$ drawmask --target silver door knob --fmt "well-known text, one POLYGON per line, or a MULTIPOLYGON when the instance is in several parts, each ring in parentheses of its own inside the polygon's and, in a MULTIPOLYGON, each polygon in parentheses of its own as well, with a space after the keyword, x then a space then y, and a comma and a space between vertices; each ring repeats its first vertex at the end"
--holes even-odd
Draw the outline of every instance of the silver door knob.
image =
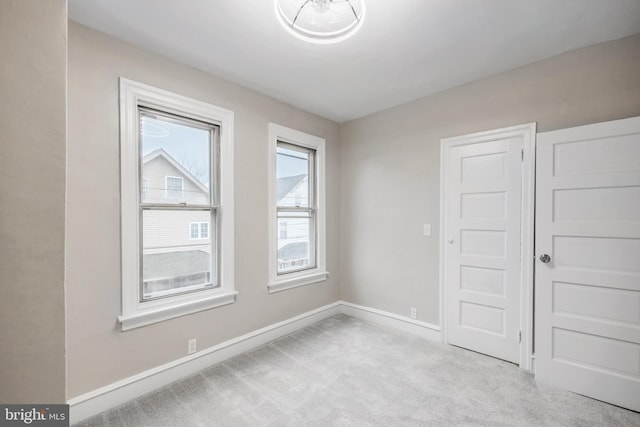
POLYGON ((547 254, 542 254, 539 259, 543 263, 549 263, 551 261, 551 257, 547 254))

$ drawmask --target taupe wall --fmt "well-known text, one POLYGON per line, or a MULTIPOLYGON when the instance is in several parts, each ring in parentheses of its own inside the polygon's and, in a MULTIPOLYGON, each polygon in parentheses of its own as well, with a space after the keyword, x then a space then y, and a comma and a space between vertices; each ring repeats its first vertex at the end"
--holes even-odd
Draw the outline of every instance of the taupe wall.
POLYGON ((338 125, 189 67, 139 49, 74 23, 69 24, 69 106, 67 236, 68 398, 73 397, 187 355, 187 339, 197 338, 199 350, 334 301, 338 299, 339 195, 338 125), (235 266, 236 288, 240 293, 234 304, 125 332, 120 332, 116 317, 120 312, 120 250, 118 80, 119 75, 233 110, 235 114, 235 266), (270 121, 322 137, 327 140, 327 245, 329 281, 273 294, 267 294, 267 125, 270 121))
POLYGON ((2 90, 0 172, 0 234, 3 247, 0 268, 2 284, 0 343, 0 402, 60 402, 65 401, 65 171, 67 175, 66 232, 67 395, 68 399, 186 355, 186 340, 196 337, 200 349, 340 299, 405 315, 411 306, 417 307, 419 319, 438 324, 439 140, 446 137, 537 120, 540 131, 640 115, 640 35, 587 48, 472 83, 339 126, 332 122, 301 111, 189 67, 136 48, 76 24, 69 23, 68 136, 65 160, 66 0, 4 0, 0 8, 0 34, 4 60, 0 72, 2 90), (236 288, 241 292, 235 304, 121 333, 116 318, 120 311, 118 83, 119 75, 235 110, 236 248, 236 288), (271 121, 327 138, 329 281, 271 295, 267 294, 267 123, 271 121), (423 223, 433 224, 433 237, 422 236, 423 223))
POLYGON ((439 290, 438 279, 439 257, 439 145, 442 138, 530 122, 538 122, 538 132, 640 115, 640 34, 632 37, 588 47, 443 92, 341 125, 340 131, 341 193, 341 299, 407 316, 411 306, 418 308, 418 320, 439 324, 439 290), (424 222, 433 224, 433 236, 422 236, 424 222))
POLYGON ((0 244, 0 403, 65 403, 65 343, 64 264, 65 189, 67 5, 65 0, 2 0, 0 4, 0 47, 2 55, 0 74, 0 244))

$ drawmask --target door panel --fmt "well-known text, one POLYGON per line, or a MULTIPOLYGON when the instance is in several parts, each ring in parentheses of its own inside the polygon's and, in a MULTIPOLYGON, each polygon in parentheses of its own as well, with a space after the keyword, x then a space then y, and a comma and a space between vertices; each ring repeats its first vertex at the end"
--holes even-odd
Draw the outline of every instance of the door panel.
POLYGON ((538 134, 537 143, 536 200, 536 254, 550 254, 550 262, 536 261, 535 310, 536 378, 563 388, 640 412, 640 117, 538 134))
POLYGON ((449 148, 446 170, 448 192, 446 196, 447 213, 445 234, 448 242, 445 246, 446 304, 447 339, 449 343, 513 362, 519 362, 520 282, 520 257, 521 169, 522 138, 508 138, 457 146, 449 148))
POLYGON ((475 218, 488 219, 502 219, 506 218, 506 192, 483 192, 479 193, 461 194, 461 218, 471 220, 475 218))
POLYGON ((474 266, 461 266, 460 271, 460 286, 461 290, 475 293, 504 297, 506 296, 506 274, 505 270, 474 266))

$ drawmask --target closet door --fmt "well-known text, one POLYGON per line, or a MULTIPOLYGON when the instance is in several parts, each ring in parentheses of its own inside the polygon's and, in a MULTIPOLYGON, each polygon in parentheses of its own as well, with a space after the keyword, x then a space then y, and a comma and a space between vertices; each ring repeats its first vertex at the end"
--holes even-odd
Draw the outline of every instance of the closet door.
POLYGON ((536 206, 535 332, 536 378, 559 387, 640 412, 640 117, 537 134, 536 206))
POLYGON ((520 352, 521 251, 522 171, 523 135, 514 136, 514 132, 497 130, 494 137, 491 131, 442 141, 446 151, 444 203, 446 207, 444 238, 444 251, 446 339, 448 343, 469 349, 515 363, 519 362, 520 352))

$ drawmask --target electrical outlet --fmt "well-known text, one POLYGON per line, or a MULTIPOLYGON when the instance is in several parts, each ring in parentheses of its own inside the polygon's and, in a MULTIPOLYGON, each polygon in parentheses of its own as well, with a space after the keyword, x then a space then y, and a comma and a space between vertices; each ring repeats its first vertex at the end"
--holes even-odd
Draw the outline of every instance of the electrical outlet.
POLYGON ((192 354, 196 352, 197 350, 197 341, 195 338, 193 339, 188 340, 188 354, 192 354))
POLYGON ((423 232, 424 236, 431 236, 431 224, 424 224, 423 228, 423 232))
POLYGON ((410 309, 410 317, 413 319, 417 319, 417 309, 418 308, 412 307, 410 309))

